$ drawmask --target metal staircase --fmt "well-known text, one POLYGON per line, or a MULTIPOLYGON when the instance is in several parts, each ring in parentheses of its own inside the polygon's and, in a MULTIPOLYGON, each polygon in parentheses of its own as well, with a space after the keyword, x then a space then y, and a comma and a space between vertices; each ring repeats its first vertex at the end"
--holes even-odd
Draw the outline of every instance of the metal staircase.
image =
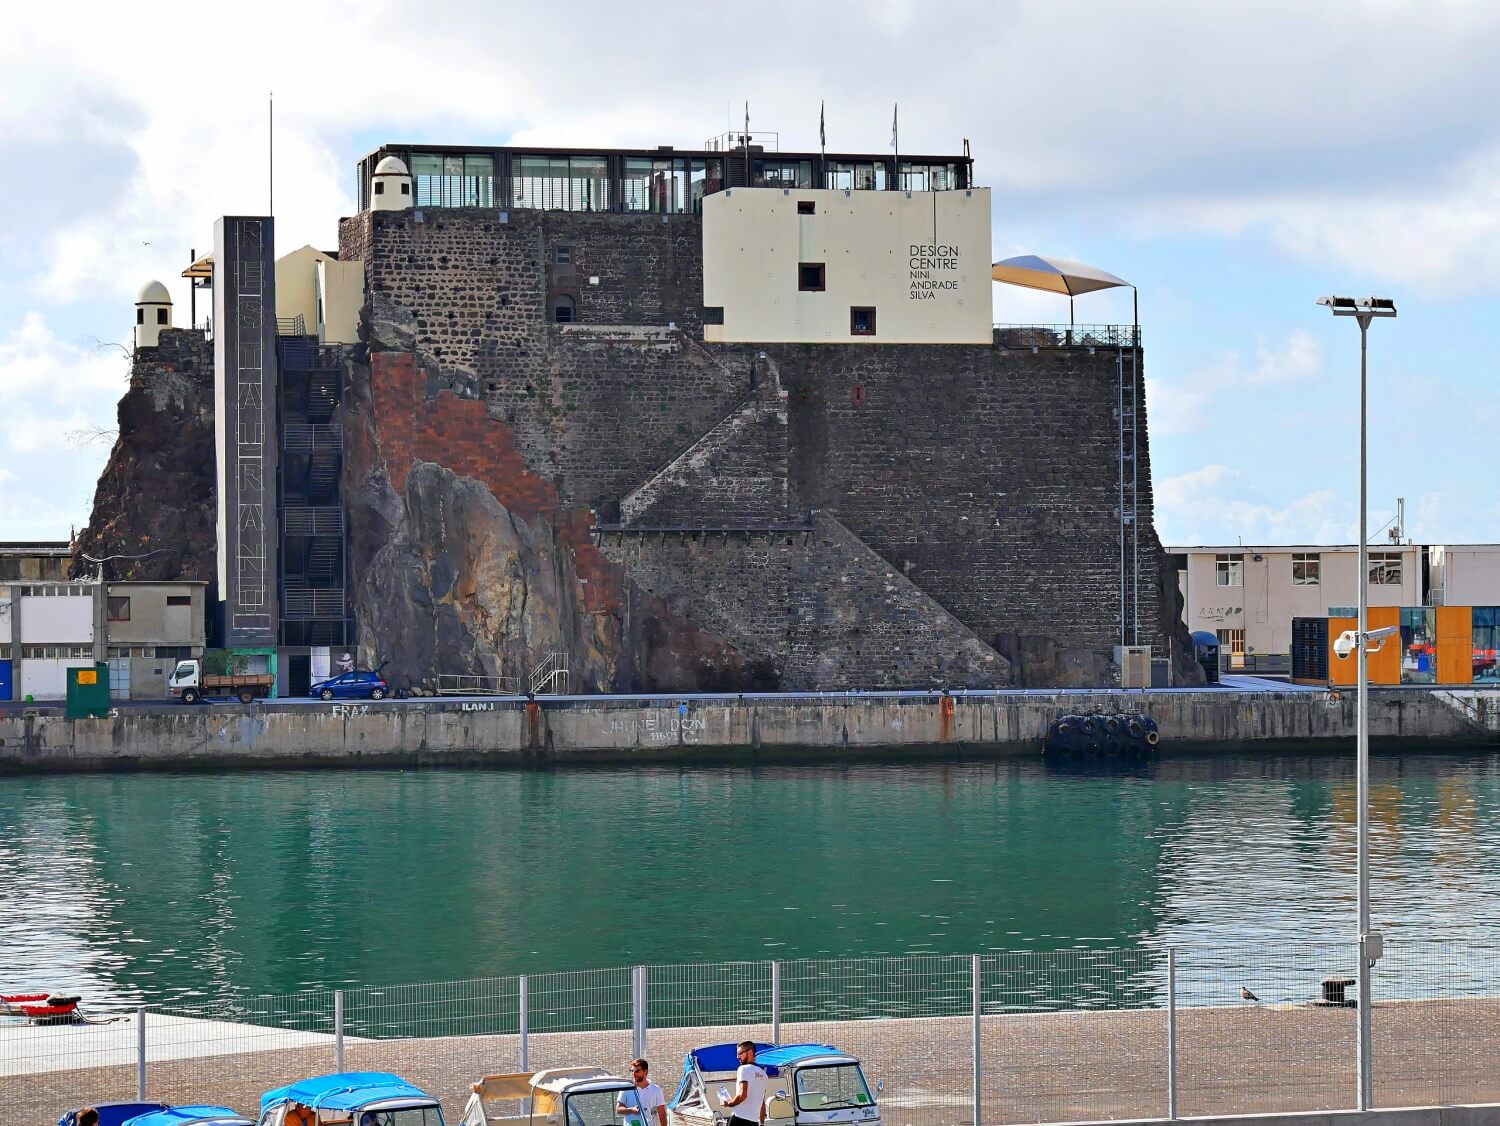
POLYGON ((531 670, 528 679, 528 688, 531 695, 554 694, 566 694, 569 686, 569 675, 567 654, 562 652, 550 652, 542 662, 531 670))

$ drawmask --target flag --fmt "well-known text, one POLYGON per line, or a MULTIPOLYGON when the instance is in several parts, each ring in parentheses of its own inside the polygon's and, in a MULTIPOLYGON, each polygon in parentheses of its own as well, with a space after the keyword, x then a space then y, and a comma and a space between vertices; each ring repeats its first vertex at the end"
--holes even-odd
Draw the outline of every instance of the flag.
POLYGON ((820 137, 820 148, 826 147, 826 137, 824 107, 824 103, 820 100, 820 123, 819 127, 820 137))
POLYGON ((899 107, 897 103, 893 108, 892 134, 891 143, 891 147, 899 152, 898 137, 898 113, 899 107))

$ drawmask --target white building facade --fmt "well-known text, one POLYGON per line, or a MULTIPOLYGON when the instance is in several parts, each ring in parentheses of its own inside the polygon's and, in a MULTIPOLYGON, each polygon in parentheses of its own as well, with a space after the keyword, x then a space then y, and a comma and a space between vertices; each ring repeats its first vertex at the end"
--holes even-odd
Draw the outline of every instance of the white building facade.
MULTIPOLYGON (((1289 674, 1292 618, 1336 616, 1358 603, 1358 550, 1356 545, 1276 545, 1167 547, 1167 554, 1179 556, 1179 588, 1183 597, 1183 619, 1190 630, 1214 633, 1219 641, 1222 665, 1227 669, 1289 674)), ((1370 606, 1423 606, 1423 548, 1417 545, 1401 544, 1369 548, 1370 606)))

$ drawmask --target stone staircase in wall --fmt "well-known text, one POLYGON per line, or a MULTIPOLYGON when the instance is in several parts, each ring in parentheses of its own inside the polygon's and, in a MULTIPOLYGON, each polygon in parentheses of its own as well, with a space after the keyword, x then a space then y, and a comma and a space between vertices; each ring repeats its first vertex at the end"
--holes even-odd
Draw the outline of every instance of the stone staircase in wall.
POLYGON ((758 358, 756 385, 715 425, 630 492, 621 501, 620 518, 623 525, 651 525, 664 528, 700 528, 706 525, 744 527, 785 523, 788 511, 787 397, 773 361, 758 358))
POLYGON ((773 359, 755 356, 755 383, 717 423, 659 468, 620 501, 620 524, 595 526, 600 547, 642 589, 661 598, 676 613, 724 639, 748 658, 768 661, 779 670, 784 687, 806 689, 1006 685, 1010 680, 1010 663, 832 514, 794 512, 789 480, 788 397, 773 359))

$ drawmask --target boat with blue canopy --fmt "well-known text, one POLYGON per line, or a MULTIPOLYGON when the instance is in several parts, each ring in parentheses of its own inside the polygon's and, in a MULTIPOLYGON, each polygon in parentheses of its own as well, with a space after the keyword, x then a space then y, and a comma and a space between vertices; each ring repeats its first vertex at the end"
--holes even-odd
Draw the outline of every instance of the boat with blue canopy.
MULTIPOLYGON (((763 1118, 767 1125, 802 1126, 846 1123, 861 1126, 879 1126, 880 1112, 857 1057, 826 1044, 756 1044, 756 1063, 766 1071, 769 1080, 763 1118)), ((684 1060, 682 1079, 677 1092, 667 1106, 682 1126, 722 1126, 733 1112, 722 1107, 734 1087, 737 1069, 736 1042, 703 1046, 689 1051, 684 1060)))
POLYGON ((305 1079, 267 1092, 261 1098, 259 1126, 319 1126, 326 1123, 342 1123, 351 1126, 445 1126, 439 1101, 422 1090, 393 1074, 376 1072, 343 1072, 305 1079))
POLYGON ((130 1101, 119 1102, 94 1103, 88 1108, 81 1107, 65 1112, 58 1121, 58 1126, 76 1126, 78 1117, 84 1109, 93 1109, 98 1113, 100 1126, 123 1126, 132 1119, 153 1112, 169 1110, 168 1105, 157 1102, 130 1101))

